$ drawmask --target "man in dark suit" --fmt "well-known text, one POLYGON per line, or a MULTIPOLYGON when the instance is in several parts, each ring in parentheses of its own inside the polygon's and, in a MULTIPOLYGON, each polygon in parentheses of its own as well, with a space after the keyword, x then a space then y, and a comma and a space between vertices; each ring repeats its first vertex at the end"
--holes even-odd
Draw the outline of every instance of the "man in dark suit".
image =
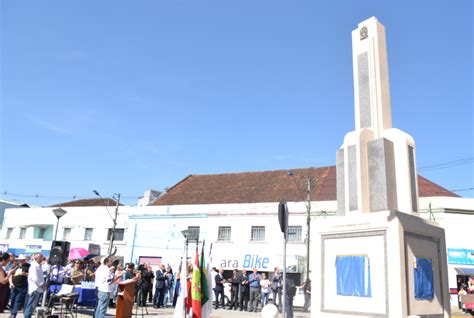
POLYGON ((233 269, 233 274, 229 281, 231 284, 231 297, 230 304, 228 309, 230 310, 232 309, 237 310, 238 305, 239 287, 241 283, 241 278, 237 269, 233 269))
POLYGON ((215 309, 218 309, 219 305, 219 295, 221 295, 221 305, 223 309, 225 309, 224 294, 224 285, 225 280, 223 276, 223 272, 224 272, 223 268, 219 268, 219 272, 215 277, 215 281, 216 285, 215 290, 215 309))
POLYGON ((240 293, 239 299, 240 307, 240 311, 245 310, 243 309, 247 310, 248 303, 249 297, 249 277, 246 270, 244 269, 243 268, 242 273, 242 274, 240 278, 240 289, 239 293, 240 293))
POLYGON ((151 267, 150 269, 146 263, 139 266, 139 270, 141 274, 141 299, 138 299, 139 304, 144 307, 146 307, 146 303, 148 294, 152 289, 153 285, 153 278, 155 277, 151 269, 151 267))
POLYGON ((295 283, 293 279, 287 277, 285 280, 286 293, 285 298, 285 307, 286 317, 289 318, 293 318, 293 300, 296 293, 296 287, 295 283))
POLYGON ((167 279, 166 275, 166 268, 164 264, 161 264, 159 269, 156 272, 156 276, 155 274, 156 280, 155 287, 154 304, 154 308, 159 308, 163 307, 164 294, 165 290, 165 280, 167 279))

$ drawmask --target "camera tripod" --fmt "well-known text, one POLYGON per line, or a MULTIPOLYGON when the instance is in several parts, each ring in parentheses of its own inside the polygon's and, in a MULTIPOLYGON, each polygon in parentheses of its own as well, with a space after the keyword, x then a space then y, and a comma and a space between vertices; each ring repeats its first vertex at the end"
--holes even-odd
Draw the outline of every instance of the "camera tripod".
POLYGON ((137 293, 136 300, 137 300, 135 306, 135 317, 138 317, 139 315, 139 307, 140 309, 140 313, 141 317, 144 317, 146 311, 146 315, 149 315, 148 310, 146 306, 146 300, 144 306, 140 306, 140 304, 142 300, 142 290, 143 289, 139 288, 137 293))

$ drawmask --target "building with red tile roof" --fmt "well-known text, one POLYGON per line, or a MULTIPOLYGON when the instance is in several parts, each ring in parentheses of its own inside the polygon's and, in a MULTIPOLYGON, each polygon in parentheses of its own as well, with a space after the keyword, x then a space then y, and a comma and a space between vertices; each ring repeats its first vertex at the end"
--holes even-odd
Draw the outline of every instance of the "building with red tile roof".
MULTIPOLYGON (((151 204, 154 205, 177 205, 212 204, 254 203, 286 201, 291 202, 299 202, 306 199, 306 187, 308 178, 312 179, 311 196, 311 201, 336 201, 336 170, 335 166, 316 167, 287 170, 282 170, 202 175, 189 175, 168 190, 151 204), (293 177, 289 175, 289 171, 293 173, 293 177)), ((458 195, 423 177, 418 175, 419 197, 435 197, 439 196, 452 197, 459 197, 458 195)))
MULTIPOLYGON (((117 201, 114 200, 109 198, 91 198, 89 199, 83 199, 70 201, 56 204, 49 206, 52 207, 86 207, 101 206, 108 207, 112 206, 113 207, 117 205, 117 201)), ((120 206, 124 206, 121 203, 120 206)))

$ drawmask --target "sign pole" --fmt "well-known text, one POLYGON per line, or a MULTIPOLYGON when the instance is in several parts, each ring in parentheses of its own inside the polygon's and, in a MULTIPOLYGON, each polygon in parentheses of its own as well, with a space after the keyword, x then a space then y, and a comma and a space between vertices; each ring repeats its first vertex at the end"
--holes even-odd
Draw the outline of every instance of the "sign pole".
POLYGON ((286 297, 286 273, 287 269, 286 262, 287 239, 287 228, 285 229, 284 238, 283 258, 283 287, 282 291, 283 295, 282 300, 283 305, 282 312, 282 317, 285 318, 286 316, 286 308, 287 304, 286 297))
POLYGON ((289 214, 287 204, 286 202, 280 202, 278 208, 278 217, 280 225, 281 230, 283 233, 284 240, 283 253, 283 286, 282 291, 283 295, 282 300, 282 314, 283 318, 287 317, 286 316, 286 278, 286 273, 287 269, 286 262, 286 249, 287 245, 288 227, 288 220, 289 214))

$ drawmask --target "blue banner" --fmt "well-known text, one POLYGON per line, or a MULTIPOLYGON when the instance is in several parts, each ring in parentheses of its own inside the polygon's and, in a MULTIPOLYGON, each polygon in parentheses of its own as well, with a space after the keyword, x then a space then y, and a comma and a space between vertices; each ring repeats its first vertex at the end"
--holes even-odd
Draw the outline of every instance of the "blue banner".
POLYGON ((42 245, 26 245, 25 252, 27 254, 41 253, 42 249, 42 245))
POLYGON ((474 250, 466 249, 452 248, 448 248, 448 263, 451 264, 473 265, 474 265, 474 250))
MULTIPOLYGON (((31 255, 33 253, 27 253, 25 249, 15 248, 9 248, 8 251, 8 253, 12 254, 17 256, 21 254, 31 255)), ((49 256, 50 252, 50 250, 41 250, 37 252, 41 252, 43 255, 44 256, 49 256)))
POLYGON ((347 256, 336 256, 336 268, 337 290, 337 295, 364 297, 371 297, 370 263, 369 262, 368 256, 362 255, 349 255, 347 256))
POLYGON ((417 300, 432 300, 434 297, 433 279, 432 260, 423 258, 416 258, 415 266, 414 271, 414 276, 415 298, 417 300))

